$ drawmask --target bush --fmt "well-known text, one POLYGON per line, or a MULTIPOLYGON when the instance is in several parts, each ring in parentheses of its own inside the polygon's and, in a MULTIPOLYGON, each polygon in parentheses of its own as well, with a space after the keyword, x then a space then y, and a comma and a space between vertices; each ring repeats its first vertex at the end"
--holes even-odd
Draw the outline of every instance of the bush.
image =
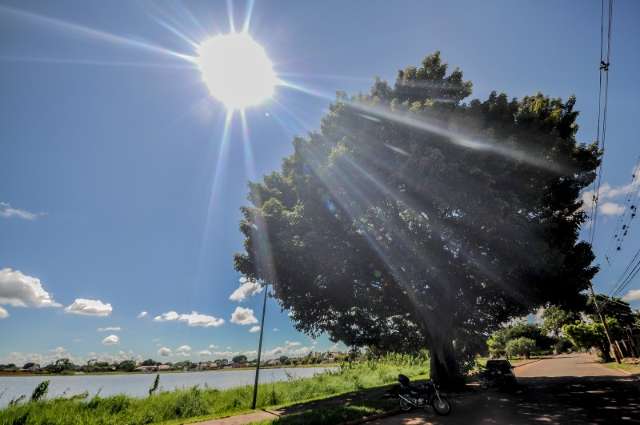
POLYGON ((564 338, 560 338, 556 343, 554 346, 554 354, 566 353, 572 351, 574 347, 573 343, 568 339, 564 338))
POLYGON ((520 338, 513 339, 507 342, 506 347, 506 354, 511 357, 512 356, 524 356, 525 358, 529 358, 531 354, 536 348, 536 343, 534 339, 523 337, 518 337, 520 338))

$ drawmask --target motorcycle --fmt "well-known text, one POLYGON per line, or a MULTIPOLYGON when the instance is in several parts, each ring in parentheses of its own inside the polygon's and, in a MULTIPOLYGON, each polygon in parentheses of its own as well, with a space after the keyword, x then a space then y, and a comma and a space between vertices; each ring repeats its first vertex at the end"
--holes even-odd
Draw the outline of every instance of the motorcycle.
POLYGON ((414 408, 426 408, 430 405, 438 415, 445 416, 451 414, 452 406, 448 399, 439 392, 437 385, 430 380, 424 383, 413 384, 407 376, 401 374, 397 377, 400 384, 400 390, 398 394, 400 409, 403 411, 408 411, 414 408))

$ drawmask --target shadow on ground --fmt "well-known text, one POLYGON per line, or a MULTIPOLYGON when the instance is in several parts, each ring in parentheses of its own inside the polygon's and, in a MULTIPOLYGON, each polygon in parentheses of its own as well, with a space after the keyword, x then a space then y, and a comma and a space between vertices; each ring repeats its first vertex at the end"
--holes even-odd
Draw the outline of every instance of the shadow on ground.
POLYGON ((454 402, 454 408, 450 417, 438 417, 429 411, 423 412, 415 411, 410 413, 373 421, 372 425, 400 425, 447 424, 451 425, 496 424, 563 424, 640 424, 640 384, 631 377, 609 376, 600 377, 555 377, 519 378, 520 390, 512 395, 492 390, 488 391, 481 391, 452 398, 454 402))

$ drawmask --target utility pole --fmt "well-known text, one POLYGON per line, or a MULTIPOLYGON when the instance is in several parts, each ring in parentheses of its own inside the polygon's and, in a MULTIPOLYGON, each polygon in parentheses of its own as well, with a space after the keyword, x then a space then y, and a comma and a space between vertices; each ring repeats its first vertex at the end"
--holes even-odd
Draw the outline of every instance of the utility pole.
POLYGON ((267 285, 265 283, 264 290, 265 292, 263 302, 262 312, 260 324, 260 330, 259 343, 257 355, 257 361, 253 392, 252 409, 256 408, 257 397, 258 387, 261 356, 263 337, 265 318, 266 305, 268 289, 267 285))
POLYGON ((613 350, 614 355, 616 362, 620 364, 621 362, 620 354, 614 345, 610 336, 609 330, 605 320, 603 316, 593 288, 593 286, 590 281, 589 286, 596 310, 604 329, 609 345, 610 349, 613 350))

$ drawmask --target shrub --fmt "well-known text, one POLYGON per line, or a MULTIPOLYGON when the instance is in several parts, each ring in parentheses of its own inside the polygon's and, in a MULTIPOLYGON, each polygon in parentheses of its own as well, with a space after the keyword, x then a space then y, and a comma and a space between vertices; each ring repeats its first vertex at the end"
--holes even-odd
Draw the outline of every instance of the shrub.
POLYGON ((529 358, 531 354, 536 348, 536 343, 534 339, 523 337, 518 337, 520 338, 513 339, 507 342, 505 349, 508 356, 524 356, 525 358, 529 358))

